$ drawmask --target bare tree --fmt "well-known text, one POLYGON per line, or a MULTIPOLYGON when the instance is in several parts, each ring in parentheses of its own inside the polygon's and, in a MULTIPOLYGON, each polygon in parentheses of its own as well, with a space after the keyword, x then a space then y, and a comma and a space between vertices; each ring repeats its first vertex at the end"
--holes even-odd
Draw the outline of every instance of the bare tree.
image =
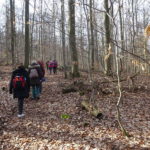
POLYGON ((69 24, 70 28, 69 37, 69 42, 71 54, 72 62, 72 72, 71 72, 73 77, 79 77, 78 62, 78 58, 76 46, 76 42, 75 31, 75 0, 69 0, 69 24))
POLYGON ((11 47, 12 61, 12 65, 16 64, 15 63, 15 51, 14 53, 15 49, 15 12, 14 8, 15 2, 14 0, 10 0, 10 11, 11 25, 11 47))
POLYGON ((106 57, 105 58, 105 66, 106 64, 105 68, 106 72, 107 75, 111 75, 112 73, 112 57, 111 52, 109 48, 110 42, 111 42, 110 39, 110 32, 111 34, 110 30, 110 26, 109 13, 109 5, 108 0, 104 0, 105 12, 106 10, 105 17, 105 33, 106 31, 105 36, 105 45, 107 53, 106 57))
POLYGON ((65 47, 66 47, 65 44, 66 46, 65 41, 65 16, 64 12, 65 14, 64 5, 64 0, 61 0, 61 18, 62 32, 62 45, 63 55, 63 59, 64 73, 65 78, 67 78, 66 65, 66 54, 65 47))
POLYGON ((93 20, 94 22, 93 15, 93 7, 92 9, 93 5, 93 0, 90 0, 90 24, 91 38, 90 42, 91 44, 91 69, 94 70, 94 54, 95 50, 94 41, 94 29, 93 22, 94 24, 93 20))
POLYGON ((25 0, 25 59, 24 63, 25 67, 28 67, 29 63, 29 54, 30 50, 29 37, 29 0, 25 0))

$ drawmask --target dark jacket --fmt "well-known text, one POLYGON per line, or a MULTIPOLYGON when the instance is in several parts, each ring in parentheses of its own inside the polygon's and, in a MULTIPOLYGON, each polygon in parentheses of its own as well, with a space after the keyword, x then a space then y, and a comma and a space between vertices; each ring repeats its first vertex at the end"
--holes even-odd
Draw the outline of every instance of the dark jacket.
POLYGON ((39 64, 35 63, 31 64, 31 66, 29 68, 29 76, 30 74, 31 69, 36 69, 38 73, 38 77, 30 78, 30 84, 31 86, 40 85, 41 84, 42 76, 42 72, 39 64))
POLYGON ((13 92, 13 97, 16 98, 27 98, 29 97, 30 87, 30 81, 28 72, 27 72, 23 66, 19 67, 17 68, 19 69, 17 69, 12 72, 12 74, 9 86, 9 91, 11 95, 13 92), (19 89, 19 90, 14 88, 13 85, 13 80, 15 76, 21 76, 25 77, 26 81, 25 88, 23 89, 19 89))
POLYGON ((42 61, 38 61, 38 63, 40 66, 42 73, 42 78, 44 78, 45 74, 44 63, 42 61))

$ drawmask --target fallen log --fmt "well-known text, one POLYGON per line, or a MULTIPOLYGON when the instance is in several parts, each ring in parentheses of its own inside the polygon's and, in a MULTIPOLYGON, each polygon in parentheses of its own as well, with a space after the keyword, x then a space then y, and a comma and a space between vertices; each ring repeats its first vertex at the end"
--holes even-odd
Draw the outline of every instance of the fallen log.
MULTIPOLYGON (((139 73, 140 72, 136 73, 135 74, 131 76, 127 76, 126 78, 120 79, 120 82, 127 81, 128 81, 129 78, 133 80, 139 73)), ((99 83, 101 84, 110 83, 114 82, 112 83, 117 82, 119 81, 117 79, 115 80, 103 81, 99 83)))
POLYGON ((82 108, 86 109, 90 114, 99 119, 102 119, 103 115, 99 110, 87 101, 86 102, 85 100, 81 102, 81 104, 82 108))
POLYGON ((62 89, 62 91, 63 95, 64 94, 72 92, 77 92, 77 89, 73 87, 69 87, 62 89))

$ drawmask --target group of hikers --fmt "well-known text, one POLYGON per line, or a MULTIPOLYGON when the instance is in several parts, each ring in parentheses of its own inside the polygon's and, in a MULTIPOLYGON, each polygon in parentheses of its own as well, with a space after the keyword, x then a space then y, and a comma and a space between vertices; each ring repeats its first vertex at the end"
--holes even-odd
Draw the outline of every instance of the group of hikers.
POLYGON ((47 61, 46 63, 47 71, 48 69, 51 75, 53 71, 54 74, 58 73, 57 72, 57 67, 58 65, 56 60, 52 60, 54 61, 47 61))
MULTIPOLYGON (((12 94, 13 94, 13 98, 17 98, 18 100, 18 115, 16 115, 20 118, 24 116, 23 110, 24 100, 25 98, 29 98, 30 92, 30 87, 32 87, 32 95, 31 99, 34 100, 38 100, 40 99, 40 95, 42 92, 42 84, 45 80, 45 72, 44 63, 41 61, 32 61, 31 65, 29 66, 27 70, 25 68, 23 64, 22 63, 17 66, 17 70, 16 68, 12 73, 12 74, 9 86, 9 93, 12 94)), ((53 69, 54 74, 56 74, 57 70, 57 63, 55 59, 52 66, 51 61, 47 61, 46 64, 46 65, 50 71, 50 75, 53 69)))

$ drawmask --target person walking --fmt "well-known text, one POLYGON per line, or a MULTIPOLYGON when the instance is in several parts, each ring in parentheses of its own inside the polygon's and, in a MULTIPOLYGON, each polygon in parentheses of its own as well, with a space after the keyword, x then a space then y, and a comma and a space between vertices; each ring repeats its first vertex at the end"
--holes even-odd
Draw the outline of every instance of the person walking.
POLYGON ((16 97, 18 100, 18 115, 16 115, 20 118, 24 116, 25 114, 23 113, 24 99, 29 97, 30 87, 30 81, 28 72, 26 71, 24 66, 22 65, 24 64, 19 64, 17 69, 12 72, 12 74, 9 86, 9 93, 14 95, 13 96, 14 100, 16 97))
POLYGON ((41 78, 39 87, 40 89, 39 88, 40 92, 41 95, 42 91, 42 84, 45 80, 45 70, 43 61, 39 61, 37 62, 40 66, 40 67, 42 74, 42 80, 41 78))
POLYGON ((53 60, 53 73, 56 74, 57 74, 57 67, 58 65, 56 60, 53 60))
POLYGON ((36 61, 32 61, 31 66, 29 66, 29 73, 30 83, 32 87, 32 100, 38 100, 40 97, 40 86, 42 78, 42 72, 40 66, 36 61))
POLYGON ((53 61, 49 61, 49 67, 50 75, 52 73, 53 67, 53 61))
POLYGON ((48 72, 49 69, 49 61, 50 60, 46 61, 46 66, 48 72))

